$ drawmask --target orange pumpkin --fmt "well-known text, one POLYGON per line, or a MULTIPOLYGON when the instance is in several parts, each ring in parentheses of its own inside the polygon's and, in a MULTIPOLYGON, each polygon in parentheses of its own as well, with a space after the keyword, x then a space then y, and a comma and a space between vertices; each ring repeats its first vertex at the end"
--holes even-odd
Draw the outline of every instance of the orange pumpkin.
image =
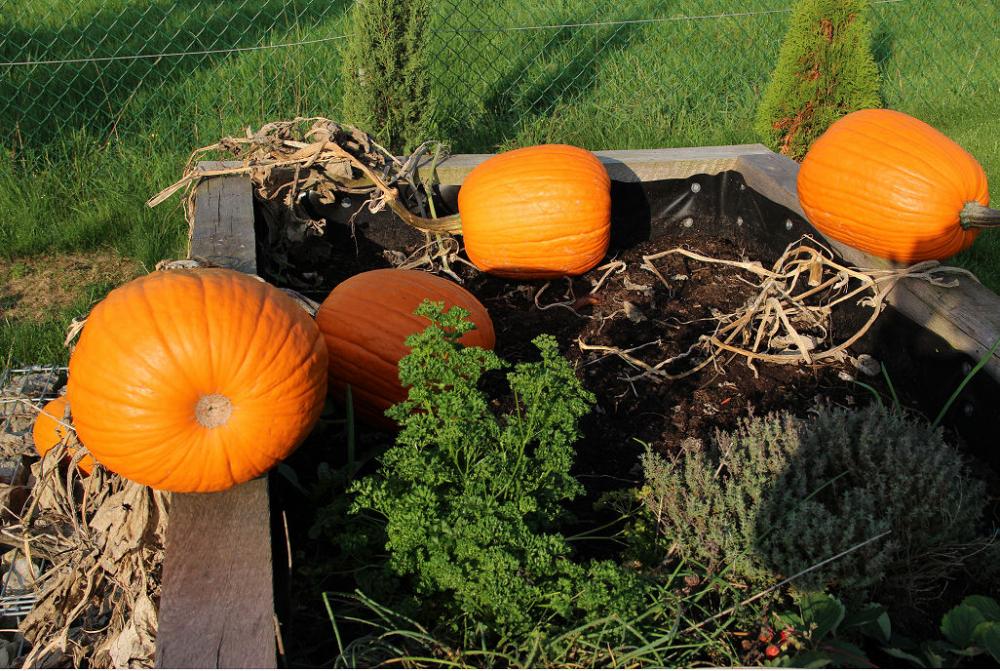
POLYGON ((223 490, 261 475, 290 454, 311 429, 325 403, 327 358, 325 346, 314 321, 283 292, 247 275, 223 268, 157 271, 114 290, 92 310, 70 361, 68 395, 78 436, 103 466, 139 483, 174 492, 203 492, 223 490))
POLYGON ((986 175, 978 162, 964 149, 928 124, 902 113, 883 109, 867 109, 849 114, 834 123, 810 148, 799 171, 797 187, 800 202, 810 222, 827 236, 874 255, 904 263, 947 258, 971 246, 980 227, 1000 225, 1000 211, 990 210, 986 175))
POLYGON ((543 145, 514 150, 491 157, 472 170, 460 188, 458 202, 462 231, 468 256, 479 269, 499 276, 517 279, 550 278, 584 273, 596 266, 606 254, 610 238, 610 178, 599 159, 589 151, 566 145, 543 145))
POLYGON ((354 413, 368 423, 387 428, 396 426, 384 414, 388 408, 406 399, 407 393, 399 381, 397 363, 410 352, 404 341, 409 335, 420 332, 429 325, 427 319, 412 314, 425 299, 444 302, 446 309, 457 306, 467 310, 476 328, 464 335, 460 342, 465 345, 492 349, 495 342, 493 326, 487 311, 473 295, 455 283, 427 273, 413 270, 381 269, 355 275, 335 287, 319 308, 315 318, 329 351, 329 372, 332 393, 343 401, 349 384, 351 388, 354 413))
MULTIPOLYGON (((72 431, 65 425, 70 423, 67 401, 66 397, 62 396, 47 403, 37 417, 33 429, 33 437, 36 449, 42 457, 57 445, 67 440, 72 440, 72 431)), ((95 463, 92 455, 84 455, 77 464, 78 469, 88 476, 92 471, 95 463)), ((76 451, 73 447, 68 447, 67 452, 72 457, 76 451)))

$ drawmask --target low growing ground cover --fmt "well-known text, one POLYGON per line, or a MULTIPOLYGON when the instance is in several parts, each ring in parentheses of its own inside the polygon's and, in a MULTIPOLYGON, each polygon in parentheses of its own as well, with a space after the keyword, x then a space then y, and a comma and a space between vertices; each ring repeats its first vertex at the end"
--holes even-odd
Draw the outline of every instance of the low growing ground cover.
POLYGON ((296 548, 291 610, 283 622, 294 664, 353 666, 670 666, 822 663, 837 666, 957 662, 965 657, 988 661, 998 604, 988 597, 1000 570, 983 475, 920 416, 869 400, 853 409, 817 404, 806 421, 781 412, 744 419, 734 431, 718 431, 709 446, 693 440, 675 451, 663 444, 647 447, 639 471, 606 463, 604 483, 585 479, 595 465, 595 447, 582 432, 582 417, 594 413, 596 397, 579 381, 550 335, 534 339, 535 352, 513 366, 488 350, 461 347, 456 340, 471 327, 463 311, 426 304, 419 310, 432 325, 408 340, 413 352, 400 363, 400 378, 411 386, 409 399, 389 412, 403 427, 396 439, 355 426, 352 418, 331 423, 288 465, 277 499, 292 513, 290 543, 296 548), (313 510, 304 520, 294 511, 313 510))

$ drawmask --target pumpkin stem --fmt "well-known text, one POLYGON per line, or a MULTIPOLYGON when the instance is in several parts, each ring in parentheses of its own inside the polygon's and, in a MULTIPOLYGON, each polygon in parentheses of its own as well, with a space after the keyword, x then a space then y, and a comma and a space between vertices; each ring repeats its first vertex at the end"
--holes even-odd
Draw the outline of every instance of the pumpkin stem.
POLYGON ((216 428, 225 424, 229 419, 232 413, 232 402, 227 397, 220 394, 211 394, 200 397, 195 408, 195 415, 196 419, 201 426, 210 429, 216 428))
POLYGON ((460 215, 456 214, 451 216, 431 219, 419 216, 409 211, 403 204, 399 202, 397 193, 394 188, 386 192, 386 202, 393 211, 407 224, 422 231, 439 233, 446 232, 456 232, 460 233, 462 229, 460 215))
POLYGON ((987 228, 1000 227, 1000 210, 990 208, 975 201, 971 201, 966 203, 960 215, 960 221, 962 228, 966 229, 973 228, 987 228))

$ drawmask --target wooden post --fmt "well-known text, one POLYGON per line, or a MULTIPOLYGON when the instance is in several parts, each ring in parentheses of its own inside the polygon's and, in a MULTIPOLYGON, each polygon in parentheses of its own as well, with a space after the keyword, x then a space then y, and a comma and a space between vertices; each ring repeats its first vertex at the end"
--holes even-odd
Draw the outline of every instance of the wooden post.
MULTIPOLYGON (((268 481, 265 476, 223 492, 208 494, 176 494, 172 497, 163 568, 156 652, 157 668, 273 668, 277 665, 268 481)), ((204 180, 197 189, 195 221, 191 244, 191 256, 249 273, 257 272, 251 184, 246 176, 229 176, 204 180)), ((201 164, 208 169, 218 164, 201 164)))

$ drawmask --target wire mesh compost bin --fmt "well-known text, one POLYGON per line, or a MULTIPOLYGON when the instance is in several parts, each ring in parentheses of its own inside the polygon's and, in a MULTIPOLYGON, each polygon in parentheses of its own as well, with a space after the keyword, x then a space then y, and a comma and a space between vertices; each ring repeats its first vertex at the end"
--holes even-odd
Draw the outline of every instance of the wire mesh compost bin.
MULTIPOLYGON (((0 439, 5 443, 0 458, 0 486, 3 490, 3 501, 0 507, 0 518, 5 526, 9 520, 4 518, 24 504, 31 481, 27 460, 33 448, 31 433, 37 409, 57 396, 66 379, 66 368, 57 366, 35 366, 24 368, 8 368, 0 372, 0 439)), ((0 629, 7 631, 8 635, 0 634, 0 641, 9 662, 22 656, 26 643, 24 638, 14 633, 23 619, 31 610, 37 599, 36 579, 43 575, 49 565, 46 560, 27 556, 21 547, 11 546, 11 538, 0 538, 0 629)))

